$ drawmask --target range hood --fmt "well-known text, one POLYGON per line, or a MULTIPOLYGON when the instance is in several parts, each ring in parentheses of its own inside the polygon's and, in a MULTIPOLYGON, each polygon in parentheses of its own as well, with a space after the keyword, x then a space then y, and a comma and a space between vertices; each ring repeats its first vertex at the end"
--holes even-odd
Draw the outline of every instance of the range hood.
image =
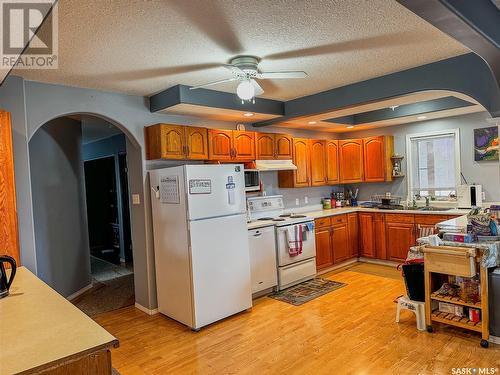
POLYGON ((295 170, 298 168, 293 164, 292 160, 255 160, 255 169, 259 171, 269 171, 290 170, 295 170))

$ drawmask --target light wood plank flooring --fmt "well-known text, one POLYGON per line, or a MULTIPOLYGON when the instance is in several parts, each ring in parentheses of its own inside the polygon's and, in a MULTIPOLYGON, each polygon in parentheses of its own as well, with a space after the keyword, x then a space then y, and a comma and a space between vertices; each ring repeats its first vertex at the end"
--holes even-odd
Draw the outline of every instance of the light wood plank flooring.
MULTIPOLYGON (((441 326, 436 327, 436 333, 417 332, 413 315, 405 310, 399 324, 395 323, 395 305, 392 301, 404 292, 403 282, 392 277, 374 275, 377 266, 370 266, 369 270, 357 267, 325 276, 331 279, 347 283, 347 286, 298 307, 268 298, 259 299, 251 311, 242 313, 210 326, 196 333, 160 314, 151 317, 132 307, 115 311, 98 316, 96 320, 120 340, 120 347, 112 352, 113 365, 122 375, 133 374, 451 374, 452 367, 477 367, 500 368, 500 346, 491 344, 489 350, 479 347, 480 337, 473 333, 441 326)), ((392 271, 382 268, 381 275, 392 271)))

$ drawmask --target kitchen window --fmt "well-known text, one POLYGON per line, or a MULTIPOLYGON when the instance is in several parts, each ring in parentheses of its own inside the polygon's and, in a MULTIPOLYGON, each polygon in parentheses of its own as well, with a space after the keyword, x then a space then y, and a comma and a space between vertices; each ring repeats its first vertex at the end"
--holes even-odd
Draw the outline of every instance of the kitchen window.
POLYGON ((442 131, 425 133, 421 134, 407 135, 407 166, 409 187, 408 191, 410 200, 416 195, 425 196, 433 196, 440 200, 447 200, 451 196, 456 194, 456 189, 460 182, 460 151, 459 130, 456 129, 442 131))

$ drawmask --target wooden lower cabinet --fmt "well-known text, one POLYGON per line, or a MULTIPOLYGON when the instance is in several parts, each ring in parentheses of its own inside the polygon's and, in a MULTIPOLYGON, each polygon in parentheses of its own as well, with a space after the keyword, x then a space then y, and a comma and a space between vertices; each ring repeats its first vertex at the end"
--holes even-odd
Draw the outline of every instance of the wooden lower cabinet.
POLYGON ((332 241, 334 264, 338 263, 343 261, 349 258, 349 245, 348 226, 345 222, 344 224, 334 225, 332 228, 332 241))
POLYGON ((361 212, 357 215, 359 215, 359 222, 360 242, 359 240, 360 248, 360 256, 373 258, 376 257, 375 236, 374 214, 366 212, 361 212))
POLYGON ((316 266, 318 270, 326 268, 333 265, 332 243, 331 228, 329 225, 324 227, 316 227, 315 231, 316 251, 316 266))
POLYGON ((351 213, 347 215, 348 227, 349 249, 349 253, 350 257, 358 257, 359 253, 359 230, 358 213, 351 213))
POLYGON ((374 219, 373 223, 374 229, 374 234, 375 256, 378 259, 383 259, 383 260, 387 259, 386 236, 385 219, 385 215, 382 213, 374 213, 374 219))
POLYGON ((416 241, 415 234, 415 224, 396 222, 386 222, 386 233, 387 255, 388 259, 392 261, 404 261, 407 256, 409 248, 414 245, 416 241))

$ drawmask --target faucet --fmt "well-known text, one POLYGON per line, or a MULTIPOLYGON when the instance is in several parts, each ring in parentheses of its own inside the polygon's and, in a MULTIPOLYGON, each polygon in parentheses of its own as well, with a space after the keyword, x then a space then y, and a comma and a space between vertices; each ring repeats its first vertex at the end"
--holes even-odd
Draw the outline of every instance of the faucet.
POLYGON ((425 206, 428 207, 430 206, 430 196, 426 196, 424 197, 425 199, 425 206))

